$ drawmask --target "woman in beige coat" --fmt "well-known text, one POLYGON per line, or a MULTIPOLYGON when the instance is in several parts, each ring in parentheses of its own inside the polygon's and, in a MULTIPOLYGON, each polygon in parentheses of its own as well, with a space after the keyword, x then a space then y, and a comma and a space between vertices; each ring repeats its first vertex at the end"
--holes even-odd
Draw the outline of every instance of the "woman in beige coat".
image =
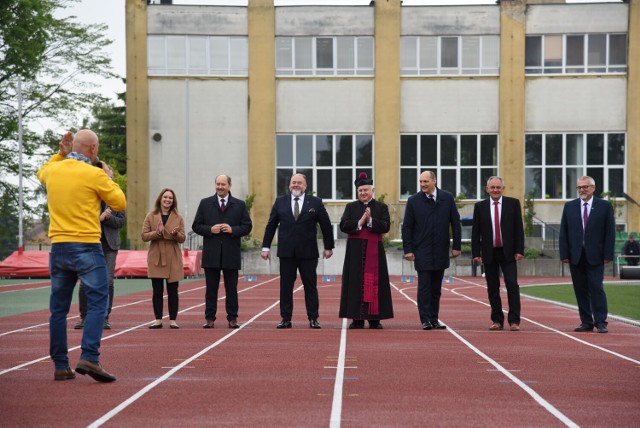
POLYGON ((173 190, 166 188, 160 192, 155 202, 154 210, 148 213, 144 221, 141 236, 143 241, 150 242, 147 261, 148 265, 148 277, 152 280, 153 294, 153 307, 156 321, 148 328, 153 329, 162 329, 164 280, 167 284, 168 304, 171 328, 176 329, 180 328, 176 322, 179 301, 178 292, 179 281, 184 279, 183 258, 179 243, 185 242, 184 218, 178 213, 176 196, 173 190))

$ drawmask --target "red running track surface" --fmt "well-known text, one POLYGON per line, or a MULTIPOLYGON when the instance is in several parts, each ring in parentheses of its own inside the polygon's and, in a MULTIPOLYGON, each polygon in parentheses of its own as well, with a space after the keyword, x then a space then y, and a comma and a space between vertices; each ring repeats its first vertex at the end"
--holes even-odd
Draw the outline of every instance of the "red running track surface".
MULTIPOLYGON (((204 306, 204 280, 180 284, 180 330, 163 329, 154 331, 146 328, 153 318, 149 292, 117 297, 111 317, 113 330, 103 332, 101 363, 119 378, 112 384, 100 384, 87 377, 61 382, 53 381, 53 366, 48 356, 48 311, 0 318, 0 380, 1 426, 101 426, 137 427, 214 426, 309 427, 432 426, 637 426, 640 419, 640 327, 613 320, 609 321, 610 334, 574 333, 573 329, 579 322, 576 310, 522 298, 522 332, 487 331, 491 323, 483 278, 459 278, 443 285, 440 318, 448 330, 422 331, 415 306, 416 284, 392 277, 395 319, 383 321, 385 330, 347 330, 345 321, 337 318, 341 282, 319 282, 322 330, 309 330, 305 314, 303 290, 296 290, 292 330, 274 329, 280 319, 278 277, 259 276, 255 282, 240 281, 240 330, 229 330, 225 323, 223 294, 218 305, 218 319, 213 330, 202 329, 204 306)), ((80 330, 68 330, 72 368, 79 357, 80 330)), ((521 282, 555 282, 559 279, 523 278, 521 282)), ((71 315, 70 326, 78 319, 71 315)))

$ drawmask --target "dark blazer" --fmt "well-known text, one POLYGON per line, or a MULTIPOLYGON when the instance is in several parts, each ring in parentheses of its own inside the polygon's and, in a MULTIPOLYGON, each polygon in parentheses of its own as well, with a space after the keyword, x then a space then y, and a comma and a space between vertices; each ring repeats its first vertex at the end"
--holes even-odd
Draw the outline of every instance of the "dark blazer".
POLYGON ((113 211, 112 209, 111 216, 108 220, 101 222, 102 236, 103 236, 107 246, 113 251, 118 251, 121 245, 120 230, 126 223, 125 211, 113 211))
POLYGON ((197 210, 192 226, 193 231, 203 237, 202 268, 232 269, 241 270, 241 238, 252 231, 252 222, 248 211, 245 202, 234 197, 229 193, 224 213, 221 211, 217 195, 202 199, 197 210), (212 225, 226 223, 232 227, 232 234, 225 233, 213 234, 211 231, 212 225))
POLYGON ((443 270, 449 267, 450 229, 452 233, 453 242, 452 249, 461 250, 461 228, 460 217, 452 194, 437 187, 437 199, 435 205, 430 205, 424 192, 420 191, 409 198, 406 205, 402 229, 403 250, 405 254, 411 253, 415 254, 415 267, 416 271, 437 270, 443 270))
MULTIPOLYGON (((524 255, 524 230, 523 226, 521 205, 519 200, 511 197, 502 196, 502 208, 500 222, 500 228, 502 237, 503 251, 506 260, 514 260, 515 254, 519 254, 524 255)), ((484 263, 493 263, 493 227, 491 215, 491 210, 494 209, 492 200, 489 198, 475 204, 474 208, 472 232, 472 257, 482 257, 484 263)))
POLYGON ((306 194, 301 208, 297 222, 294 218, 291 206, 291 194, 277 197, 274 203, 265 229, 262 246, 269 249, 277 228, 278 232, 278 244, 277 257, 310 259, 319 257, 316 224, 319 224, 323 235, 324 249, 329 250, 334 249, 333 229, 327 212, 320 198, 306 194))
MULTIPOLYGON (((592 205, 584 235, 584 246, 586 258, 590 265, 598 265, 603 264, 605 260, 613 260, 614 256, 615 234, 615 222, 612 204, 607 201, 594 196, 592 205)), ((566 203, 563 210, 560 229, 560 238, 559 243, 561 260, 569 259, 571 264, 578 265, 582 254, 583 242, 582 211, 582 200, 578 198, 566 203)))

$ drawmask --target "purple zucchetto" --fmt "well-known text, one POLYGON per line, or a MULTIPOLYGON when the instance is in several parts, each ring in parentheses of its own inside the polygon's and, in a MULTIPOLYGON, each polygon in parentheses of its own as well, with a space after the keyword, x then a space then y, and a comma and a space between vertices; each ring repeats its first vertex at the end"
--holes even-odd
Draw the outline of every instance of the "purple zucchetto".
POLYGON ((354 183, 357 191, 360 186, 365 185, 373 185, 373 180, 368 178, 367 174, 365 172, 361 172, 358 176, 354 183))

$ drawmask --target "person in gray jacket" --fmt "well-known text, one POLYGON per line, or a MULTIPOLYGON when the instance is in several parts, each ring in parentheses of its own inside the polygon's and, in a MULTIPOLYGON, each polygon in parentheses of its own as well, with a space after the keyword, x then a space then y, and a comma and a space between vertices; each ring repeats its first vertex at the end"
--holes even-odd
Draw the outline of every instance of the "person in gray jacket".
MULTIPOLYGON (((125 211, 113 211, 103 201, 101 204, 102 212, 100 216, 101 230, 101 242, 107 266, 108 281, 109 289, 109 300, 107 314, 104 323, 103 329, 111 329, 111 325, 109 321, 109 317, 112 307, 114 295, 114 278, 117 255, 121 245, 120 230, 126 223, 125 211)), ((80 329, 84 328, 87 311, 87 299, 82 281, 80 281, 78 294, 80 311, 80 320, 73 328, 80 329)))

